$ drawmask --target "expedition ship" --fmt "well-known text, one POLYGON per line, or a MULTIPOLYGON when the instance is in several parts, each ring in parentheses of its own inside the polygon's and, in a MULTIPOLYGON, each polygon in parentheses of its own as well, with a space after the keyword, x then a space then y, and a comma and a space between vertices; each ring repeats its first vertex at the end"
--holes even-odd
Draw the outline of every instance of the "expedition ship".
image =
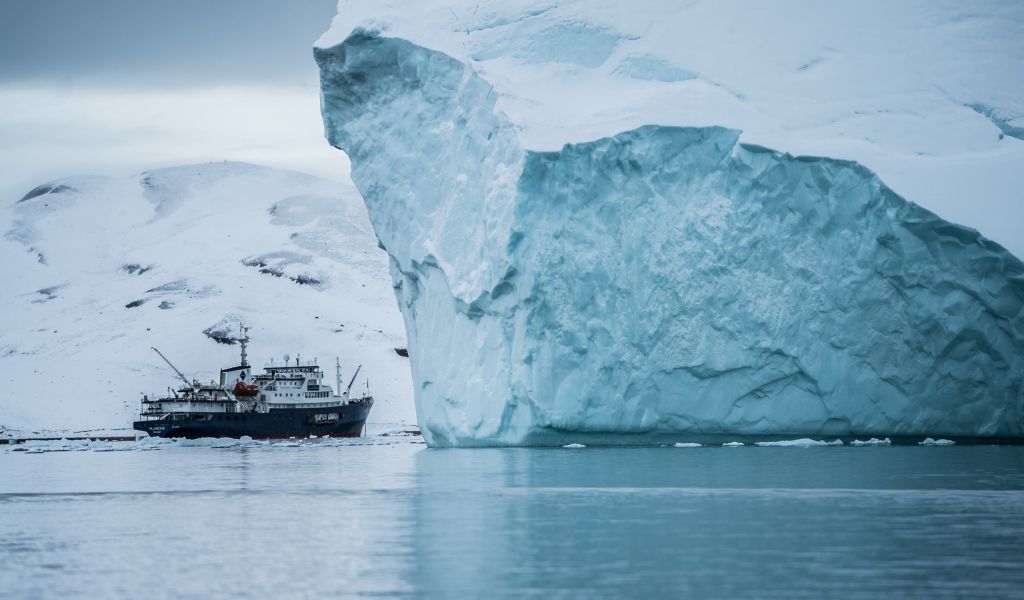
MULTIPOLYGON (((220 370, 220 381, 202 384, 195 380, 190 381, 158 349, 152 348, 176 373, 184 385, 177 389, 169 388, 170 395, 156 399, 143 396, 140 419, 133 424, 133 428, 157 437, 178 437, 182 438, 221 437, 284 438, 309 436, 360 437, 374 400, 368 392, 360 397, 350 397, 351 388, 359 371, 358 367, 344 392, 337 395, 331 386, 323 383, 324 373, 315 361, 302 361, 297 357, 293 364, 287 354, 283 365, 266 365, 262 374, 255 375, 247 360, 248 329, 243 327, 239 341, 241 348, 240 365, 220 370)), ((336 360, 336 386, 341 389, 340 363, 336 360)))

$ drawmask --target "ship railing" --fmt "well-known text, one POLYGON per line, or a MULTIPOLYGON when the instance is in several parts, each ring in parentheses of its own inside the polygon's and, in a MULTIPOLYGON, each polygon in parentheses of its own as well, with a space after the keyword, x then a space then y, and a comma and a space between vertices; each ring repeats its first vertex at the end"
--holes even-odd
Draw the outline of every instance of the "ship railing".
POLYGON ((291 359, 288 361, 279 363, 275 361, 263 363, 266 370, 273 369, 279 369, 291 367, 316 367, 320 366, 318 363, 318 359, 307 360, 295 359, 291 359))

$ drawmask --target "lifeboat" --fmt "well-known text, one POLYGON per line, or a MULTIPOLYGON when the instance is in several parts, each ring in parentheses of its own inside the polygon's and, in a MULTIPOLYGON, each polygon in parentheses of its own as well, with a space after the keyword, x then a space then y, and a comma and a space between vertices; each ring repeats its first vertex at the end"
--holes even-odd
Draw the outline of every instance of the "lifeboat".
POLYGON ((259 391, 259 386, 254 384, 247 384, 241 381, 237 381, 233 389, 233 393, 235 396, 248 397, 252 397, 257 395, 259 391))

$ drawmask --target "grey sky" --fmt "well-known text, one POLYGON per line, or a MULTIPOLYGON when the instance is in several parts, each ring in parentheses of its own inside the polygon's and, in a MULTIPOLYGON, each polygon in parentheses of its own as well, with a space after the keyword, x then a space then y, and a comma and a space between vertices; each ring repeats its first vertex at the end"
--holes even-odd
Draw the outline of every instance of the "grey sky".
POLYGON ((12 203, 41 182, 82 174, 125 175, 152 168, 220 160, 238 160, 303 171, 340 180, 348 179, 347 158, 324 141, 318 102, 318 72, 312 57, 312 43, 327 30, 336 11, 336 0, 0 0, 0 203, 12 203))
POLYGON ((133 0, 3 0, 0 4, 0 82, 23 81, 82 81, 122 85, 193 86, 208 83, 258 82, 296 84, 313 84, 317 77, 310 46, 328 26, 336 11, 336 0, 188 0, 163 1, 133 0))

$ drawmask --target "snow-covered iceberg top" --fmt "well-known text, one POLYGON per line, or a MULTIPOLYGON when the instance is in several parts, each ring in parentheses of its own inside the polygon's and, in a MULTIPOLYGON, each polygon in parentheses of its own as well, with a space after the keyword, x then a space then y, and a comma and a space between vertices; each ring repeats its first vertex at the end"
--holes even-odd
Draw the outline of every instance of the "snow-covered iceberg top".
MULTIPOLYGON (((547 87, 567 82, 557 96, 567 102, 580 81, 612 81, 617 76, 589 57, 608 45, 611 57, 632 38, 627 34, 605 44, 580 39, 605 26, 590 21, 549 32, 550 15, 584 6, 575 2, 509 22, 504 8, 491 27, 425 35, 442 18, 430 9, 410 17, 384 6, 382 22, 362 19, 370 10, 347 4, 315 53, 321 68, 322 106, 327 139, 350 155, 353 179, 367 204, 374 229, 389 254, 398 302, 405 318, 420 427, 433 445, 615 443, 670 438, 814 437, 913 435, 1020 437, 1024 399, 1024 266, 1002 247, 901 198, 864 167, 851 161, 793 156, 741 141, 740 131, 721 127, 679 127, 657 110, 626 111, 645 106, 624 83, 597 113, 588 109, 595 87, 562 110, 548 93, 517 77, 545 74, 547 87), (490 30, 515 31, 478 45, 454 40, 490 30), (561 59, 583 48, 576 62, 561 59)), ((626 79, 665 84, 672 67, 636 58, 645 76, 626 79)), ((595 4, 587 3, 587 14, 612 19, 595 4)))
POLYGON ((799 0, 772 2, 667 1, 552 0, 416 1, 342 0, 332 27, 316 44, 321 48, 334 47, 360 28, 439 52, 467 65, 490 84, 494 103, 515 127, 525 149, 554 152, 567 143, 587 142, 646 125, 721 126, 742 131, 742 141, 801 155, 820 155, 855 160, 875 171, 897 192, 956 222, 972 226, 1022 256, 1024 241, 1017 233, 1019 220, 1004 220, 997 215, 1017 206, 1024 181, 1024 78, 1013 74, 1024 72, 1024 4, 985 0, 972 2, 969 11, 957 3, 868 1, 853 3, 818 3, 799 0))

